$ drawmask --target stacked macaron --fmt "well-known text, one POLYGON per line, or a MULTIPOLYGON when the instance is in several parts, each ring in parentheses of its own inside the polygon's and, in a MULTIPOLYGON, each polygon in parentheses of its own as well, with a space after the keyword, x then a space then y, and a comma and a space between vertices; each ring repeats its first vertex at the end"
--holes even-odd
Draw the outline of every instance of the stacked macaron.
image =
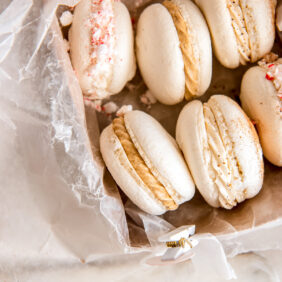
POLYGON ((92 99, 102 99, 120 92, 128 81, 133 78, 136 68, 134 54, 133 32, 129 13, 125 5, 120 2, 109 0, 82 0, 75 8, 72 26, 69 32, 70 52, 72 64, 78 78, 83 94, 92 99))
POLYGON ((253 125, 239 106, 231 99, 222 95, 215 95, 210 98, 208 102, 203 104, 199 101, 194 101, 187 104, 180 113, 176 128, 176 139, 185 157, 196 185, 205 200, 213 207, 221 207, 230 209, 246 199, 254 197, 260 190, 262 186, 264 169, 261 149, 256 132, 253 125))
POLYGON ((242 81, 240 98, 242 103, 243 108, 249 116, 255 123, 258 131, 264 154, 269 161, 278 166, 282 166, 282 59, 275 60, 275 56, 273 61, 271 58, 267 61, 263 61, 259 62, 259 66, 251 67, 245 74, 242 81))
POLYGON ((172 105, 180 102, 185 98, 188 100, 202 95, 208 88, 211 80, 212 66, 212 57, 210 37, 207 25, 199 9, 189 0, 174 0, 170 1, 166 0, 161 4, 153 4, 146 8, 141 15, 138 21, 136 43, 138 64, 144 80, 153 95, 161 102, 165 104, 172 105))
POLYGON ((273 45, 275 37, 274 17, 276 1, 274 0, 222 0, 194 0, 198 4, 206 18, 212 36, 213 46, 217 58, 226 68, 236 68, 241 64, 245 64, 249 62, 254 62, 261 58, 270 51, 273 45))
POLYGON ((104 160, 110 172, 119 186, 135 204, 148 213, 158 215, 170 210, 175 210, 179 204, 189 200, 193 197, 195 189, 194 184, 184 160, 177 146, 175 141, 155 119, 143 112, 139 111, 132 111, 127 113, 122 117, 116 118, 108 127, 103 130, 100 140, 100 149, 104 160))

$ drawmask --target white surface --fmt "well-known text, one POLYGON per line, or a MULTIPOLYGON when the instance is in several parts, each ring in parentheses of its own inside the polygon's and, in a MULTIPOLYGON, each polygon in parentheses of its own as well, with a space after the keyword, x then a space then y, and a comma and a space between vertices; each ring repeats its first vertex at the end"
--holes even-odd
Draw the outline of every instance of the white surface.
MULTIPOLYGON (((212 269, 202 269, 201 273, 195 273, 195 269, 193 263, 189 261, 175 265, 155 266, 141 265, 139 264, 145 254, 137 254, 129 258, 117 257, 108 260, 98 261, 88 265, 70 265, 58 266, 51 269, 42 268, 29 272, 25 269, 18 269, 17 273, 12 276, 5 271, 1 271, 0 276, 0 281, 11 282, 17 281, 24 282, 47 282, 51 281, 56 282, 90 282, 94 281, 105 282, 111 281, 128 282, 152 282, 161 281, 168 282, 172 281, 183 282, 197 282, 201 281, 216 282, 226 281, 218 276, 212 269)), ((282 281, 282 270, 281 266, 282 256, 282 251, 268 251, 257 253, 250 253, 237 256, 229 260, 237 275, 237 280, 230 280, 228 281, 249 282, 253 281, 258 282, 277 282, 282 281)), ((212 261, 212 255, 208 258, 212 261)))

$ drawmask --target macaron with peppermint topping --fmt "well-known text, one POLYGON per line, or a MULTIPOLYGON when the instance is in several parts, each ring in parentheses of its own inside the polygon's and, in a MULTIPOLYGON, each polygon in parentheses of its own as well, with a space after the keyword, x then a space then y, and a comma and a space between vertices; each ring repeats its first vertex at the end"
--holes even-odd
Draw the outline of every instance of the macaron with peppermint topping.
POLYGON ((282 58, 276 59, 273 55, 259 62, 259 66, 252 67, 244 74, 241 86, 241 92, 240 97, 243 109, 254 122, 258 132, 264 155, 274 165, 282 167, 282 58))
POLYGON ((134 52, 134 41, 131 21, 129 13, 125 5, 121 2, 110 0, 82 0, 75 8, 74 13, 73 22, 69 32, 70 52, 71 59, 74 70, 77 76, 84 95, 91 99, 102 99, 118 93, 122 90, 127 82, 132 79, 135 74, 136 66, 134 52))

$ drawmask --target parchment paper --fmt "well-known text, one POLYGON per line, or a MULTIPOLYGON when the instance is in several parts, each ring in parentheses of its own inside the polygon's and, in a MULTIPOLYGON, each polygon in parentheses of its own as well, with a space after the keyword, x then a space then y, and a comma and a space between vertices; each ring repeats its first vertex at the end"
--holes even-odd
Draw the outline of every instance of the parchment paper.
MULTIPOLYGON (((165 221, 160 221, 158 217, 150 216, 148 221, 145 216, 141 216, 141 221, 136 219, 140 213, 137 208, 134 209, 130 203, 129 213, 138 225, 144 226, 149 240, 158 228, 166 230, 165 225, 166 221, 176 227, 188 224, 195 224, 197 229, 197 233, 211 233, 217 236, 230 234, 238 234, 239 231, 250 231, 256 227, 273 221, 276 225, 282 218, 282 169, 271 164, 265 159, 265 172, 263 188, 257 196, 240 204, 231 210, 218 209, 210 207, 197 191, 192 200, 181 205, 176 211, 168 212, 165 215, 161 216, 165 221)), ((175 127, 178 116, 186 101, 174 106, 166 106, 159 103, 154 104, 149 108, 140 102, 140 95, 144 93, 147 89, 138 72, 133 81, 127 84, 127 89, 120 94, 111 97, 111 101, 113 101, 120 106, 124 104, 132 104, 134 109, 139 109, 147 112, 158 120, 168 131, 171 135, 175 136, 175 127)), ((248 68, 256 64, 246 66, 242 66, 234 70, 225 68, 213 57, 213 74, 211 84, 205 95, 199 98, 203 102, 207 101, 212 94, 223 94, 228 96, 240 103, 239 97, 241 80, 243 75, 248 68)), ((137 22, 139 13, 152 1, 132 1, 130 6, 129 1, 126 2, 133 12, 134 18, 134 22, 137 22)), ((110 119, 103 114, 99 113, 98 118, 101 130, 110 123, 110 119)), ((282 56, 282 50, 277 38, 272 51, 282 56)))
MULTIPOLYGON (((24 268, 35 269, 92 262, 104 256, 127 255, 131 253, 145 251, 157 254, 163 249, 156 240, 158 236, 182 225, 195 224, 200 243, 193 260, 196 267, 205 264, 215 268, 224 276, 231 278, 233 274, 227 263, 225 254, 230 256, 255 249, 282 248, 282 240, 273 237, 272 230, 282 227, 282 170, 266 162, 264 187, 258 196, 241 204, 230 212, 209 207, 197 192, 193 200, 182 205, 177 211, 169 212, 162 216, 151 216, 136 208, 117 187, 104 166, 99 150, 99 132, 114 118, 101 113, 97 114, 89 102, 84 108, 82 94, 67 53, 55 13, 59 4, 74 5, 77 1, 73 0, 49 1, 16 0, 12 1, 5 0, 0 2, 0 127, 1 131, 0 146, 0 271, 13 273, 16 277, 24 268), (202 258, 212 252, 216 258, 212 261, 206 261, 202 258), (254 246, 254 233, 258 243, 254 246), (267 234, 268 241, 263 240, 267 234)), ((162 125, 173 135, 178 114, 186 102, 173 106, 166 106, 156 103, 150 109, 140 102, 140 95, 146 91, 146 87, 138 72, 136 76, 121 93, 110 98, 118 105, 131 104, 136 109, 144 110, 159 120, 162 125)), ((225 94, 238 100, 241 78, 247 67, 241 67, 235 70, 224 69, 214 58, 212 84, 201 100, 205 101, 213 94, 225 94)), ((125 1, 132 12, 133 22, 137 21, 138 14, 150 1, 129 1, 125 1)), ((280 46, 276 45, 276 51, 280 51, 280 46)))

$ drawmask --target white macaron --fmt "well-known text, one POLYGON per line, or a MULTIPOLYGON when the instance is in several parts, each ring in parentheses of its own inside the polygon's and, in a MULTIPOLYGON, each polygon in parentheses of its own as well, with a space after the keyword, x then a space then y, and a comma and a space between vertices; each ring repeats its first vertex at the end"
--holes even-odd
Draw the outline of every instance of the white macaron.
POLYGON ((214 207, 221 207, 230 209, 246 199, 253 197, 260 191, 263 181, 264 168, 261 148, 253 125, 237 103, 228 97, 221 95, 215 95, 210 98, 208 102, 203 104, 199 101, 193 101, 187 104, 181 112, 177 122, 176 133, 176 139, 184 154, 196 186, 208 204, 214 207))
POLYGON ((216 56, 222 65, 228 68, 236 68, 241 64, 245 64, 249 62, 255 62, 269 52, 273 45, 275 37, 274 17, 276 1, 272 0, 199 0, 194 1, 198 4, 206 18, 212 37, 213 45, 216 56))
POLYGON ((264 155, 269 161, 278 166, 282 166, 282 59, 276 60, 278 61, 267 63, 260 63, 260 66, 256 66, 251 68, 244 74, 241 86, 241 92, 240 97, 243 108, 247 114, 255 123, 260 139, 264 155))
POLYGON ((91 99, 102 99, 120 92, 128 81, 132 79, 136 70, 136 66, 134 52, 134 42, 132 26, 130 16, 126 7, 123 3, 110 0, 95 1, 89 0, 82 0, 75 8, 73 22, 69 32, 70 52, 72 64, 77 76, 84 95, 88 96, 91 99))
POLYGON ((100 138, 100 148, 103 158, 108 169, 118 185, 131 200, 140 208, 150 214, 159 215, 164 213, 169 210, 175 210, 179 204, 189 200, 193 197, 195 190, 194 184, 186 164, 178 147, 175 141, 156 120, 146 113, 139 111, 126 112, 123 117, 116 118, 113 123, 104 129, 100 138))
POLYGON ((162 103, 172 105, 181 102, 184 98, 189 99, 202 95, 206 91, 210 84, 212 72, 212 55, 210 35, 205 20, 197 6, 189 0, 167 0, 160 4, 153 4, 146 8, 142 13, 139 19, 137 27, 136 48, 138 63, 142 76, 151 93, 162 103))

